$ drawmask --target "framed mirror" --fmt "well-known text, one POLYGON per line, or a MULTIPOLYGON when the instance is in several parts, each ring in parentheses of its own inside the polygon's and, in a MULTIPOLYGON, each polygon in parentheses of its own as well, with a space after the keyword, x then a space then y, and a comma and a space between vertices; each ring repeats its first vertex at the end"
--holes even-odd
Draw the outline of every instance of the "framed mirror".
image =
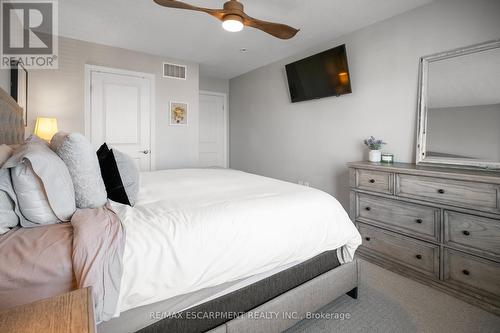
POLYGON ((491 169, 500 169, 500 40, 497 40, 420 58, 417 134, 417 164, 430 164, 491 169))

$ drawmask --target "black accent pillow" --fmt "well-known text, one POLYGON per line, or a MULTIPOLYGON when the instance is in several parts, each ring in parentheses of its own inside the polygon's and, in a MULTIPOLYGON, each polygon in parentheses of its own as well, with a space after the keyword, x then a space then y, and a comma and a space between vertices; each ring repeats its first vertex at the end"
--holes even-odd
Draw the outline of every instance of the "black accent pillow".
POLYGON ((113 201, 128 205, 131 205, 124 186, 122 181, 118 167, 115 158, 113 151, 109 149, 105 142, 96 152, 98 158, 102 176, 105 186, 107 193, 107 197, 113 201))

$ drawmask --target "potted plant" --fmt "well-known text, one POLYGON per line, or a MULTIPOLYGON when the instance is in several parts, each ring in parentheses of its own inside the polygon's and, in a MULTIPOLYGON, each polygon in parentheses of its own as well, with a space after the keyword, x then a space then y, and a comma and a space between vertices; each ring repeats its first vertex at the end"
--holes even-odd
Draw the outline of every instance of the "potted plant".
POLYGON ((381 160, 381 152, 380 150, 382 146, 386 144, 383 140, 375 139, 372 135, 371 137, 363 141, 368 148, 369 150, 369 161, 372 162, 380 162, 381 160))

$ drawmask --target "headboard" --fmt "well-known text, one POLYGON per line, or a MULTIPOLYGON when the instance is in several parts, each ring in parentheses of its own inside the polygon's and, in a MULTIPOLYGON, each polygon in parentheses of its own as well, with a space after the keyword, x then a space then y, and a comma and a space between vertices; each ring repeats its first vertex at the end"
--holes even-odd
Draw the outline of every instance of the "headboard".
POLYGON ((20 144, 24 142, 25 129, 23 115, 23 110, 9 94, 0 88, 0 144, 7 144, 9 145, 20 144))

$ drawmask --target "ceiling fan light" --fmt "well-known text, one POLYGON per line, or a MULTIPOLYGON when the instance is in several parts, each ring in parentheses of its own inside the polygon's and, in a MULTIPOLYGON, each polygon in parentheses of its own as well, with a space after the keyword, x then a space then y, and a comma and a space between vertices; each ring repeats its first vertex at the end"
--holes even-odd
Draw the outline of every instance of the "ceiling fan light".
POLYGON ((231 32, 238 32, 242 30, 244 26, 242 22, 242 18, 237 15, 226 15, 223 20, 223 21, 222 25, 225 30, 231 32))

